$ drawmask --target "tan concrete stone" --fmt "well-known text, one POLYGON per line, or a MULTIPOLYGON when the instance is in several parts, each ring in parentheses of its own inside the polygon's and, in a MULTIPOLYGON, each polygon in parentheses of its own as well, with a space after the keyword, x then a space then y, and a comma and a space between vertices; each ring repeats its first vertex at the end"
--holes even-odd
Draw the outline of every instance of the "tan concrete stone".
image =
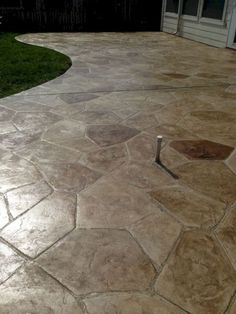
POLYGON ((34 142, 39 140, 40 138, 40 133, 36 133, 32 134, 19 132, 20 131, 15 131, 17 132, 14 132, 3 134, 0 135, 0 148, 11 150, 16 150, 20 149, 26 145, 34 142))
POLYGON ((38 113, 32 112, 20 112, 15 115, 13 121, 17 128, 21 131, 33 133, 37 133, 42 131, 51 124, 56 122, 60 120, 61 119, 59 116, 49 112, 45 113, 46 112, 36 112, 38 113))
POLYGON ((52 192, 52 189, 43 181, 39 181, 34 184, 30 185, 23 186, 10 191, 7 194, 7 199, 10 212, 13 217, 16 217, 24 212, 38 203, 52 192))
POLYGON ((126 149, 124 145, 116 145, 118 146, 114 146, 102 149, 88 153, 79 161, 84 165, 100 171, 108 172, 113 170, 122 165, 127 159, 128 158, 126 149))
POLYGON ((103 229, 97 230, 81 230, 77 229, 63 241, 49 251, 45 253, 38 259, 38 263, 62 282, 78 295, 94 292, 99 292, 135 290, 139 291, 147 289, 155 274, 154 269, 148 258, 145 256, 137 244, 127 231, 117 230, 107 230, 103 229))
POLYGON ((224 312, 235 290, 236 276, 235 272, 226 258, 222 255, 222 251, 218 246, 212 237, 199 231, 186 232, 180 241, 175 251, 171 256, 157 280, 156 287, 157 292, 166 297, 171 301, 181 306, 191 313, 205 313, 220 314, 224 312))
POLYGON ((170 147, 171 146, 167 145, 161 150, 160 158, 162 163, 168 168, 172 169, 177 166, 187 162, 188 160, 186 157, 170 147))
POLYGON ((80 152, 69 149, 43 141, 37 141, 25 146, 23 146, 25 147, 17 151, 17 155, 22 157, 36 164, 51 162, 60 163, 71 162, 71 163, 79 161, 81 154, 80 152))
POLYGON ((62 237, 74 228, 75 220, 75 216, 76 200, 74 195, 60 192, 55 192, 49 196, 30 210, 30 211, 21 216, 6 227, 3 230, 0 234, 2 237, 25 254, 31 257, 35 257, 62 237))
POLYGON ((227 313, 228 314, 232 314, 236 313, 236 302, 235 299, 232 305, 227 313))
POLYGON ((33 165, 22 159, 16 156, 11 154, 7 154, 1 159, 0 168, 0 192, 4 193, 8 190, 19 187, 23 185, 33 183, 41 179, 41 177, 33 165))
POLYGON ((63 117, 67 119, 70 119, 70 116, 73 120, 73 115, 76 114, 81 111, 85 110, 85 104, 83 103, 77 103, 65 104, 65 103, 61 101, 63 103, 60 103, 55 106, 54 105, 52 109, 51 107, 51 112, 58 115, 63 117))
POLYGON ((146 132, 147 132, 154 136, 162 135, 164 138, 171 139, 193 139, 197 136, 184 129, 176 125, 167 124, 163 124, 161 125, 156 127, 152 127, 146 130, 146 132))
POLYGON ((178 79, 184 79, 189 77, 190 76, 180 73, 164 73, 162 74, 166 75, 171 78, 178 79))
POLYGON ((83 137, 85 133, 85 128, 84 124, 77 122, 69 120, 63 120, 55 124, 50 128, 43 134, 43 139, 44 139, 49 142, 62 145, 67 147, 68 146, 72 148, 74 148, 77 143, 78 139, 83 137))
POLYGON ((5 134, 11 133, 16 131, 16 129, 11 122, 7 121, 3 121, 2 123, 0 120, 0 135, 5 134))
MULTIPOLYGON (((1 242, 0 243, 0 284, 6 280, 23 264, 24 260, 23 258, 18 255, 11 249, 6 245, 1 242)), ((1 310, 1 305, 0 308, 1 310)))
POLYGON ((150 314, 183 314, 184 312, 174 305, 168 302, 162 298, 158 296, 150 296, 143 294, 134 293, 132 294, 116 294, 108 296, 101 296, 88 298, 84 300, 89 313, 90 314, 141 314, 145 313, 150 314))
POLYGON ((92 125, 88 126, 86 133, 88 137, 100 146, 106 146, 113 145, 125 142, 139 133, 139 131, 133 128, 131 128, 124 126, 116 124, 112 124, 110 125, 92 125))
POLYGON ((148 161, 153 160, 153 162, 155 158, 156 146, 156 141, 151 137, 147 134, 141 134, 130 140, 127 144, 130 155, 133 160, 138 160, 148 161))
POLYGON ((215 161, 196 161, 196 162, 184 164, 174 169, 174 170, 179 176, 181 181, 193 189, 214 199, 219 200, 226 203, 231 203, 235 202, 236 198, 235 194, 236 188, 236 177, 230 170, 223 162, 215 161))
POLYGON ((77 222, 78 226, 86 228, 112 228, 122 227, 131 224, 152 213, 159 212, 158 206, 154 203, 146 193, 137 188, 122 182, 118 182, 113 179, 106 179, 104 178, 92 187, 82 192, 78 196, 78 209, 77 222))
POLYGON ((44 314, 49 313, 74 314, 82 314, 82 311, 73 297, 69 294, 67 290, 50 277, 42 270, 36 266, 30 265, 19 270, 6 282, 0 287, 1 300, 0 301, 0 312, 3 313, 14 314, 17 310, 17 314, 36 313, 44 314))
POLYGON ((206 228, 212 227, 218 223, 225 213, 225 209, 226 205, 224 203, 208 198, 204 197, 204 196, 184 187, 178 186, 173 186, 159 189, 151 192, 150 195, 156 200, 160 203, 166 208, 175 216, 186 225, 191 226, 197 227, 206 228))
POLYGON ((168 175, 153 162, 142 162, 130 161, 120 168, 115 171, 111 174, 114 179, 121 182, 125 182, 131 185, 144 189, 151 189, 158 188, 164 185, 164 186, 168 185, 175 184, 175 180, 168 175))
POLYGON ((98 95, 94 94, 79 94, 73 93, 75 94, 64 94, 60 95, 60 99, 61 99, 68 104, 78 104, 82 102, 89 101, 98 97, 98 95))
POLYGON ((192 112, 191 115, 201 121, 209 122, 210 123, 214 123, 219 124, 217 123, 231 122, 235 122, 236 118, 235 115, 230 114, 226 112, 220 111, 194 111, 196 112, 192 112))
POLYGON ((224 144, 235 147, 236 146, 236 142, 234 134, 236 133, 236 114, 224 112, 225 111, 218 111, 194 111, 184 117, 179 123, 179 125, 184 127, 200 137, 214 141, 219 143, 224 144))
POLYGON ((50 107, 39 103, 40 102, 34 101, 20 101, 22 102, 16 101, 18 102, 13 102, 5 105, 6 108, 17 111, 18 112, 46 112, 50 110, 51 109, 50 107))
POLYGON ((44 163, 40 164, 40 170, 44 173, 51 185, 57 189, 62 190, 78 193, 85 188, 97 181, 101 177, 100 173, 87 167, 86 167, 79 163, 44 163))
POLYGON ((158 214, 151 215, 134 225, 128 228, 130 231, 140 244, 149 257, 153 260, 157 268, 163 265, 179 235, 181 230, 181 225, 172 218, 166 214, 162 212, 158 214))
POLYGON ((8 121, 14 116, 15 112, 11 110, 9 110, 5 108, 0 106, 0 121, 8 121))
POLYGON ((126 122, 123 123, 129 127, 132 127, 140 130, 144 130, 148 128, 150 128, 150 126, 156 126, 158 125, 158 121, 155 116, 154 114, 140 112, 124 121, 126 122))
POLYGON ((87 124, 110 124, 117 123, 121 120, 120 119, 118 116, 111 112, 107 111, 89 111, 87 110, 85 111, 73 114, 72 118, 76 120, 80 121, 87 124))

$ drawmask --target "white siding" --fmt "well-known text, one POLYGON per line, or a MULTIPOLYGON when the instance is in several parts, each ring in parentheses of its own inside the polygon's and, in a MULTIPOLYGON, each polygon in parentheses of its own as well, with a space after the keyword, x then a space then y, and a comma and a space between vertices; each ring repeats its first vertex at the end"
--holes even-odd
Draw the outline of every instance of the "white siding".
MULTIPOLYGON (((203 22, 201 19, 197 20, 191 20, 190 18, 182 16, 180 22, 180 36, 214 46, 219 47, 226 47, 228 38, 229 28, 230 21, 233 8, 236 4, 236 0, 229 0, 227 9, 226 13, 225 22, 220 25, 207 22, 203 22)), ((172 15, 164 13, 162 23, 164 32, 173 33, 177 30, 177 16, 172 15)))

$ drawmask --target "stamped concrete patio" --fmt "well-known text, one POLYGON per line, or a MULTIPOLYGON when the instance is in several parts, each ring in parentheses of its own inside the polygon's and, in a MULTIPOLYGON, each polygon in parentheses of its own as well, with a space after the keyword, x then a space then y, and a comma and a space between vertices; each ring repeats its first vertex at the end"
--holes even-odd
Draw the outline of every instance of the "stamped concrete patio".
POLYGON ((18 39, 24 42, 49 47, 69 55, 74 64, 62 77, 17 95, 0 100, 0 314, 83 314, 177 314, 192 313, 201 314, 236 313, 236 153, 234 149, 236 145, 236 53, 230 50, 217 49, 162 33, 90 34, 26 34, 18 39), (160 134, 164 136, 162 163, 180 178, 175 179, 153 163, 155 151, 155 137, 160 134))

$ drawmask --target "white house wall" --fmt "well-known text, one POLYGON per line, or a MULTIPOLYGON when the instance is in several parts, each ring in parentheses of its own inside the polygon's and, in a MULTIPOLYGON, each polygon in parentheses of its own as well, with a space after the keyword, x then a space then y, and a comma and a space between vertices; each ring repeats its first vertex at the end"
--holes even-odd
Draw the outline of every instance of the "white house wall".
MULTIPOLYGON (((195 40, 207 44, 218 47, 226 47, 228 37, 230 21, 233 8, 236 4, 236 0, 229 0, 226 13, 225 22, 224 24, 220 25, 198 21, 191 20, 191 17, 181 17, 180 26, 180 36, 193 40, 195 40)), ((162 22, 164 32, 173 33, 177 30, 177 16, 172 15, 164 12, 164 16, 162 22)))

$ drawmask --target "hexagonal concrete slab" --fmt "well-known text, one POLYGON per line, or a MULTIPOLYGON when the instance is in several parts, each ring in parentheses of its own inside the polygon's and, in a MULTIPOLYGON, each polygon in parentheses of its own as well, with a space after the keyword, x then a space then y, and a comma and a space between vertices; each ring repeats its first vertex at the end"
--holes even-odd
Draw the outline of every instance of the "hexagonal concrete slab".
POLYGON ((44 314, 49 313, 72 314, 81 314, 83 313, 78 304, 71 294, 57 282, 53 279, 40 268, 32 265, 19 269, 7 282, 0 286, 0 292, 1 296, 0 305, 0 312, 5 313, 12 314, 16 313, 16 308, 18 314, 35 313, 39 313, 44 314))
POLYGON ((45 140, 53 143, 71 147, 71 149, 75 147, 69 143, 74 143, 74 145, 75 145, 78 139, 83 137, 85 133, 85 127, 83 123, 81 123, 69 120, 64 120, 56 123, 47 130, 43 135, 43 139, 45 140))
POLYGON ((133 128, 130 128, 122 125, 116 124, 113 124, 109 125, 89 125, 86 132, 88 137, 100 146, 108 146, 125 142, 139 133, 139 131, 133 128))
POLYGON ((25 254, 33 258, 34 258, 47 248, 65 235, 74 228, 75 224, 76 196, 63 192, 55 192, 49 196, 26 213, 4 228, 0 234, 2 238, 3 238, 25 254))
POLYGON ((99 171, 109 172, 122 165, 128 158, 127 150, 126 149, 125 145, 121 144, 122 145, 118 145, 106 148, 93 151, 84 155, 84 157, 79 161, 82 163, 86 166, 90 167, 99 171))
POLYGON ((45 132, 42 137, 45 140, 52 143, 73 149, 74 150, 85 151, 85 152, 97 149, 99 147, 98 146, 88 139, 84 137, 85 133, 85 125, 82 123, 77 122, 70 120, 63 120, 65 121, 60 121, 56 123, 45 132))
POLYGON ((152 113, 140 112, 132 116, 124 121, 124 124, 128 126, 128 127, 132 127, 140 130, 144 130, 148 128, 150 128, 150 126, 157 126, 158 124, 158 122, 154 114, 152 113))
POLYGON ((156 291, 181 307, 193 314, 204 313, 221 314, 225 311, 230 300, 235 291, 236 275, 232 267, 215 241, 211 236, 201 231, 189 231, 184 234, 179 243, 175 251, 171 256, 157 280, 156 287, 156 291))
POLYGON ((182 141, 171 141, 170 146, 190 159, 198 159, 219 160, 223 160, 227 158, 232 152, 235 148, 228 146, 213 142, 205 140, 184 140, 182 141))
POLYGON ((49 183, 57 189, 62 190, 78 193, 87 187, 95 182, 101 177, 101 173, 84 166, 79 163, 43 163, 39 165, 41 170, 45 175, 49 183))
POLYGON ((99 183, 81 192, 78 196, 78 204, 77 223, 79 227, 86 228, 120 228, 129 225, 138 221, 149 214, 158 213, 159 211, 158 207, 145 192, 133 186, 121 181, 114 179, 104 178, 99 181, 99 183))
POLYGON ((146 161, 150 160, 154 160, 155 156, 156 146, 156 142, 152 137, 147 134, 143 133, 141 133, 141 134, 130 140, 127 144, 131 159, 140 161, 141 160, 146 161))
POLYGON ((127 231, 103 229, 97 230, 81 230, 77 229, 64 240, 55 247, 41 255, 37 260, 39 264, 78 295, 96 292, 103 292, 135 290, 140 291, 148 288, 155 275, 154 268, 147 257, 127 231), (66 269, 63 265, 67 265, 66 269))
POLYGON ((53 108, 51 111, 51 112, 59 115, 65 118, 65 119, 69 119, 69 118, 73 119, 73 114, 77 114, 77 113, 82 111, 85 110, 85 104, 83 103, 76 104, 78 103, 72 104, 65 104, 65 103, 61 101, 61 103, 60 103, 53 107, 53 108))

